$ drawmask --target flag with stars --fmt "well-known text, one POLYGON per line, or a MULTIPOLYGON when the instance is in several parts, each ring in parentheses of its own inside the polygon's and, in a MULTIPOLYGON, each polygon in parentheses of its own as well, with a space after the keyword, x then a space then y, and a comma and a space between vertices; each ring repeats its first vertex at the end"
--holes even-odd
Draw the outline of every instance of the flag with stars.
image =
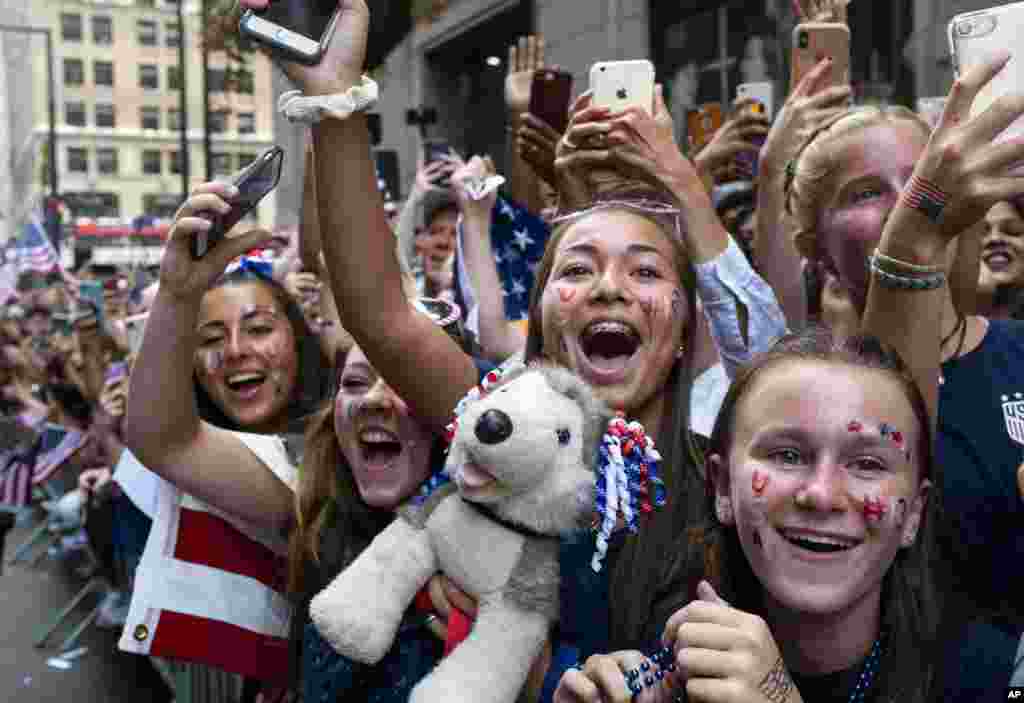
POLYGON ((27 223, 23 226, 21 234, 15 239, 9 256, 19 269, 48 273, 59 266, 59 257, 48 236, 43 225, 36 216, 32 216, 27 223))
MULTIPOLYGON (((521 206, 505 197, 499 197, 492 212, 490 232, 493 252, 504 295, 506 315, 509 320, 523 321, 527 319, 530 294, 533 287, 535 274, 543 255, 550 232, 548 224, 521 206)), ((468 278, 460 270, 460 285, 463 291, 463 297, 472 303, 477 297, 469 288, 468 278)))

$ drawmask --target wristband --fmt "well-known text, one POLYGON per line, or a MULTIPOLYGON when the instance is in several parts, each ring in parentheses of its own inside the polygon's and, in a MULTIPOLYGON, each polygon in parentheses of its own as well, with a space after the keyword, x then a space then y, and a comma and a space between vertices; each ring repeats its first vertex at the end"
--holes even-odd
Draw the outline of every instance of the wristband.
POLYGON ((925 291, 934 290, 943 286, 946 282, 946 275, 942 271, 918 277, 903 276, 883 270, 876 259, 872 256, 871 263, 871 270, 879 284, 887 288, 911 291, 925 291))
POLYGON ((898 268, 898 273, 909 272, 916 274, 933 274, 942 272, 942 268, 938 266, 924 266, 904 261, 887 255, 883 253, 876 248, 874 252, 873 259, 880 267, 885 268, 885 264, 898 268))
POLYGON ((287 91, 281 95, 278 101, 278 109, 291 123, 315 124, 326 118, 344 120, 356 112, 362 112, 376 105, 380 93, 377 83, 364 74, 359 84, 353 86, 345 92, 331 95, 305 96, 298 90, 287 91))
POLYGON ((915 175, 911 180, 909 186, 904 190, 903 201, 907 206, 920 212, 933 222, 939 223, 942 213, 948 201, 948 195, 932 182, 915 175))

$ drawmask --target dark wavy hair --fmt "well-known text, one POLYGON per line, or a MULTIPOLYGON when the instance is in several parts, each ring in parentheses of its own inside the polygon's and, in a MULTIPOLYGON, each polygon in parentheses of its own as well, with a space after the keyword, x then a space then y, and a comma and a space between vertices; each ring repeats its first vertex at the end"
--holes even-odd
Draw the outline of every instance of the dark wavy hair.
MULTIPOLYGON (((668 563, 673 541, 689 522, 689 516, 702 500, 702 480, 698 471, 698 456, 689 427, 690 393, 693 381, 693 357, 697 327, 695 319, 691 319, 683 334, 684 356, 673 367, 666 381, 668 401, 665 405, 659 448, 663 458, 662 469, 668 497, 667 505, 654 513, 639 537, 629 536, 615 563, 610 579, 610 624, 613 649, 642 648, 659 637, 662 625, 651 619, 651 611, 658 596, 665 588, 663 565, 668 563)), ((528 331, 525 352, 526 363, 543 358, 541 299, 551 275, 558 245, 572 224, 588 217, 585 210, 567 224, 558 225, 552 233, 538 268, 530 300, 528 331)), ((622 210, 646 218, 659 226, 674 247, 676 264, 691 315, 696 315, 696 276, 685 241, 678 235, 676 217, 625 208, 622 210)), ((677 205, 659 192, 643 190, 609 194, 594 204, 601 205, 603 200, 625 201, 668 206, 677 205)))
MULTIPOLYGON (((264 286, 271 294, 287 318, 293 330, 298 361, 295 393, 286 409, 290 432, 301 433, 306 419, 318 410, 327 396, 331 385, 331 364, 324 356, 318 338, 309 327, 298 305, 280 283, 268 277, 243 269, 239 269, 222 277, 210 290, 215 290, 221 287, 254 284, 264 286)), ((244 431, 245 427, 240 427, 212 400, 199 383, 198 376, 193 374, 193 384, 199 416, 205 421, 222 428, 237 431, 244 431)))
MULTIPOLYGON (((887 647, 877 676, 874 700, 922 703, 932 695, 940 672, 942 632, 951 621, 943 618, 943 607, 948 604, 949 572, 940 556, 940 543, 948 537, 948 523, 942 514, 941 467, 933 459, 933 437, 925 401, 915 381, 898 355, 873 337, 859 336, 838 343, 827 329, 816 327, 782 338, 772 350, 756 359, 735 378, 724 400, 710 439, 709 452, 727 457, 733 441, 737 409, 762 374, 782 364, 804 361, 848 366, 879 371, 900 387, 916 415, 921 431, 918 452, 922 477, 932 482, 915 543, 899 552, 884 578, 882 594, 882 624, 887 632, 887 647)), ((755 614, 763 610, 764 590, 744 554, 736 530, 717 521, 714 508, 715 491, 709 476, 706 483, 702 521, 689 528, 680 538, 671 577, 675 587, 675 599, 661 604, 661 620, 696 597, 697 583, 706 578, 723 597, 738 608, 755 614)))

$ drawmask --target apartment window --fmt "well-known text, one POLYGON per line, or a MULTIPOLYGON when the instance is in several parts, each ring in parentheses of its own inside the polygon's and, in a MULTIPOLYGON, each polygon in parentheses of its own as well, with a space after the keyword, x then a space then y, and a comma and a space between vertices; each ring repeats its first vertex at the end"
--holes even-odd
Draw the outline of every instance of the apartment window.
POLYGON ((149 175, 159 175, 161 171, 162 153, 158 150, 142 150, 142 173, 149 175))
POLYGON ((208 129, 210 133, 215 134, 224 133, 227 129, 227 118, 229 113, 226 111, 218 111, 214 112, 209 112, 208 129))
POLYGON ((157 25, 155 21, 151 20, 137 20, 137 39, 139 44, 143 46, 157 46, 157 25))
POLYGON ((244 68, 239 68, 235 73, 236 87, 236 91, 241 94, 253 95, 254 91, 254 75, 252 71, 244 68))
POLYGON ((255 133, 255 114, 250 112, 243 112, 238 114, 237 118, 238 122, 237 128, 239 134, 251 134, 255 133))
POLYGON ((165 23, 165 45, 168 47, 178 47, 180 43, 180 24, 176 23, 165 23))
POLYGON ((182 171, 181 152, 177 150, 169 152, 169 169, 172 174, 180 174, 182 171))
POLYGON ((150 8, 155 7, 155 0, 135 0, 135 5, 137 6, 150 8))
POLYGON ((97 150, 97 157, 98 173, 106 175, 113 175, 118 173, 118 151, 114 148, 101 148, 97 150))
POLYGON ((225 88, 226 78, 224 69, 211 68, 207 72, 207 88, 208 92, 224 92, 225 88))
POLYGON ((169 219, 173 218, 176 213, 183 198, 178 195, 163 193, 147 194, 143 195, 143 210, 145 214, 156 218, 169 219))
POLYGON ((179 131, 181 128, 180 110, 176 108, 170 108, 167 112, 167 128, 174 131, 179 131))
POLYGON ((148 64, 139 65, 139 84, 142 88, 155 90, 159 88, 158 69, 156 65, 148 64))
POLYGON ((94 15, 91 20, 92 24, 92 28, 93 42, 98 45, 107 45, 112 44, 113 38, 112 25, 112 21, 111 17, 103 15, 94 15))
POLYGON ((98 86, 108 86, 112 87, 114 83, 114 70, 113 63, 108 61, 94 61, 94 83, 98 86))
POLYGON ((251 163, 257 158, 257 154, 253 153, 246 152, 238 153, 238 165, 240 170, 245 167, 251 163))
POLYGON ((167 76, 168 90, 180 90, 181 86, 181 74, 179 66, 167 66, 167 76))
POLYGON ((66 41, 82 41, 82 16, 77 13, 61 13, 60 19, 61 21, 61 29, 62 39, 66 41))
POLYGON ((112 128, 116 126, 116 116, 115 105, 108 103, 97 103, 95 107, 95 123, 97 127, 101 127, 112 128))
POLYGON ((84 71, 82 59, 64 58, 63 63, 64 85, 82 85, 84 82, 84 71))
POLYGON ((211 162, 212 172, 219 175, 230 174, 232 171, 231 163, 232 165, 231 154, 226 153, 213 153, 211 156, 211 162))
POLYGON ((142 129, 157 130, 160 128, 160 107, 145 106, 140 109, 140 121, 142 129))
POLYGON ((69 172, 78 173, 88 173, 88 153, 86 148, 70 147, 67 150, 67 167, 69 172))
POLYGON ((79 101, 70 101, 65 104, 65 121, 68 126, 83 127, 86 125, 86 115, 84 102, 79 101))

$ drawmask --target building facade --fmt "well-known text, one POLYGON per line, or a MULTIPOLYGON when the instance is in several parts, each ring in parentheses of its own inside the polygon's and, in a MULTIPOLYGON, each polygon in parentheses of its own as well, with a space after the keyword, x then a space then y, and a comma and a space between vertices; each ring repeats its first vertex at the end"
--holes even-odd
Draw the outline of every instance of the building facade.
MULTIPOLYGON (((179 42, 183 40, 178 21, 178 0, 33 0, 27 19, 33 26, 49 27, 54 35, 59 191, 73 221, 103 226, 130 226, 142 217, 159 221, 171 217, 183 199, 182 182, 179 42)), ((247 56, 244 64, 232 65, 224 53, 211 53, 206 83, 209 89, 211 160, 206 164, 204 144, 203 83, 200 41, 201 10, 197 0, 183 0, 190 190, 205 180, 208 166, 214 177, 222 178, 232 174, 273 144, 273 95, 269 60, 258 54, 247 56)), ((25 145, 10 144, 11 153, 36 162, 24 171, 38 174, 32 181, 34 194, 46 193, 45 170, 47 131, 46 65, 38 59, 31 62, 32 90, 13 108, 31 115, 31 137, 25 145)), ((274 222, 274 199, 271 195, 260 207, 255 219, 268 227, 274 222)))
MULTIPOLYGON (((503 161, 505 116, 501 105, 508 46, 518 35, 534 31, 546 37, 548 62, 570 70, 574 76, 574 93, 587 89, 589 66, 596 60, 651 58, 683 140, 686 110, 706 102, 732 103, 739 82, 770 81, 775 84, 776 104, 780 104, 788 88, 790 41, 796 21, 791 0, 452 0, 429 3, 433 16, 419 21, 411 35, 390 55, 382 73, 382 147, 399 154, 401 195, 406 195, 422 145, 420 130, 405 123, 408 109, 435 108, 439 114, 438 124, 426 128, 428 137, 446 139, 465 154, 486 151, 503 161)), ((913 107, 917 98, 946 94, 952 79, 945 28, 953 14, 1003 3, 998 0, 854 0, 849 7, 852 35, 852 80, 859 100, 897 102, 913 107)))

